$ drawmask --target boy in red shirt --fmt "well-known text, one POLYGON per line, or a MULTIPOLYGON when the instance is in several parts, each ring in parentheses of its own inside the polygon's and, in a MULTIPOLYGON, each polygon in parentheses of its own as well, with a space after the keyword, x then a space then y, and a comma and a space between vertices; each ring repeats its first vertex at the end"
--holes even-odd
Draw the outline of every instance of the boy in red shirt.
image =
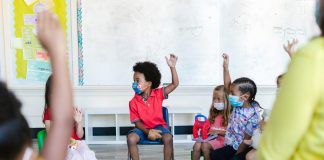
POLYGON ((163 100, 168 98, 168 94, 172 92, 179 84, 178 76, 175 68, 178 57, 172 54, 171 53, 170 58, 166 57, 167 64, 170 68, 172 76, 172 83, 165 87, 159 88, 161 79, 161 75, 160 72, 155 64, 150 62, 137 62, 133 68, 134 73, 133 80, 134 78, 133 88, 135 92, 135 95, 129 103, 130 117, 130 121, 135 124, 135 128, 129 132, 127 138, 128 150, 132 159, 134 160, 138 160, 139 158, 137 143, 147 140, 154 140, 161 139, 164 145, 164 158, 169 160, 172 158, 173 146, 173 137, 169 130, 167 125, 163 118, 162 110, 162 106, 163 100))

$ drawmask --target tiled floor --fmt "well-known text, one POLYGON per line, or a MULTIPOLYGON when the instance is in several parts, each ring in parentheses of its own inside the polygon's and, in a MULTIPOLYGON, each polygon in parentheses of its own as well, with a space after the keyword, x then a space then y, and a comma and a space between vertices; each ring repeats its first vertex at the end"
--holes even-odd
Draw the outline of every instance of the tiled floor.
MULTIPOLYGON (((100 160, 127 160, 127 145, 125 144, 118 144, 114 145, 89 145, 90 148, 94 151, 95 151, 97 159, 100 160)), ((140 159, 143 160, 163 160, 163 145, 139 145, 140 159)), ((186 143, 182 144, 174 144, 174 158, 177 160, 190 160, 190 153, 193 144, 189 143, 186 143)), ((37 148, 37 142, 34 142, 34 147, 37 148)))
MULTIPOLYGON (((126 160, 127 158, 127 146, 128 145, 125 144, 121 145, 89 145, 90 148, 96 152, 96 157, 101 160, 126 160)), ((162 160, 163 158, 163 146, 161 145, 145 145, 143 146, 139 146, 139 148, 140 156, 141 160, 162 160)), ((190 153, 192 146, 192 144, 175 144, 174 147, 174 156, 176 160, 190 160, 190 153)))

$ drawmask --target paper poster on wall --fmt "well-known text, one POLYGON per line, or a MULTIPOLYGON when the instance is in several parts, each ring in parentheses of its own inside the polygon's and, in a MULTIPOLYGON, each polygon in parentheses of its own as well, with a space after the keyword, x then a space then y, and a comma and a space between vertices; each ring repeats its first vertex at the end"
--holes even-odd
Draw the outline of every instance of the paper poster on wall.
POLYGON ((50 10, 56 14, 63 28, 66 32, 68 38, 70 33, 69 28, 69 8, 69 1, 65 0, 13 0, 13 10, 14 44, 10 45, 15 47, 15 51, 14 55, 15 73, 15 78, 22 81, 34 83, 45 82, 51 73, 51 67, 49 59, 46 52, 41 46, 37 39, 37 13, 46 10, 50 10))

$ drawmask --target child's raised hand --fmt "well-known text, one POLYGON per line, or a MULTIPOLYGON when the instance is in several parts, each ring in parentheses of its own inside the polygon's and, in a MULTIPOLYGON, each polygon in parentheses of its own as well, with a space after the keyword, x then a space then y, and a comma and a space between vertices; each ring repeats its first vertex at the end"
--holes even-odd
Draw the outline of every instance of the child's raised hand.
POLYGON ((222 56, 223 58, 223 66, 224 68, 228 68, 229 62, 229 56, 225 53, 224 52, 222 56))
POLYGON ((298 39, 295 38, 290 42, 288 39, 287 44, 284 44, 283 47, 286 52, 287 52, 290 57, 292 57, 295 51, 294 50, 295 47, 298 43, 298 39))
POLYGON ((82 112, 79 108, 75 107, 74 108, 74 119, 76 123, 80 123, 82 120, 83 113, 82 112))
POLYGON ((66 42, 65 35, 63 29, 62 29, 57 17, 53 14, 47 11, 46 11, 39 13, 37 17, 37 35, 39 40, 42 45, 48 52, 51 58, 58 57, 63 57, 63 55, 55 55, 52 53, 66 53, 66 42))
POLYGON ((169 67, 174 68, 176 65, 178 58, 176 55, 172 54, 170 54, 170 58, 169 59, 166 55, 165 59, 166 57, 166 61, 169 67))

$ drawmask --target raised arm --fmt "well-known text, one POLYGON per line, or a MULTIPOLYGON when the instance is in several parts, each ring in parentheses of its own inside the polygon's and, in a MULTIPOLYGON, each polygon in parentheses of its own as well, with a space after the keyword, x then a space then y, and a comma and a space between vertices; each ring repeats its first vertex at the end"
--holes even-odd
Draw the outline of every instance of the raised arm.
POLYGON ((288 54, 290 58, 294 55, 295 51, 294 48, 295 50, 297 43, 298 45, 298 39, 294 38, 291 42, 289 41, 288 40, 286 45, 285 43, 283 46, 284 49, 288 54))
POLYGON ((62 29, 57 18, 51 13, 46 11, 38 14, 38 23, 37 25, 38 31, 37 35, 40 42, 48 53, 51 59, 52 70, 53 74, 52 84, 51 88, 53 88, 52 92, 50 93, 51 99, 50 105, 51 107, 52 118, 50 130, 47 136, 42 154, 43 157, 47 160, 64 160, 66 155, 66 148, 68 144, 72 128, 72 105, 73 107, 71 82, 70 82, 68 69, 67 62, 67 54, 66 56, 67 48, 66 43, 65 34, 62 29))
POLYGON ((222 55, 223 59, 223 77, 225 89, 228 93, 229 92, 231 83, 231 79, 228 66, 229 64, 229 56, 225 53, 222 55))
POLYGON ((74 120, 76 124, 76 132, 77 136, 81 139, 84 135, 82 120, 83 114, 81 110, 79 108, 75 107, 74 110, 74 120))
POLYGON ((166 57, 165 56, 168 66, 170 67, 172 78, 172 83, 165 87, 165 93, 168 94, 170 93, 177 88, 179 84, 179 80, 177 72, 175 66, 176 68, 176 65, 178 58, 176 55, 172 54, 170 54, 170 58, 166 57))

